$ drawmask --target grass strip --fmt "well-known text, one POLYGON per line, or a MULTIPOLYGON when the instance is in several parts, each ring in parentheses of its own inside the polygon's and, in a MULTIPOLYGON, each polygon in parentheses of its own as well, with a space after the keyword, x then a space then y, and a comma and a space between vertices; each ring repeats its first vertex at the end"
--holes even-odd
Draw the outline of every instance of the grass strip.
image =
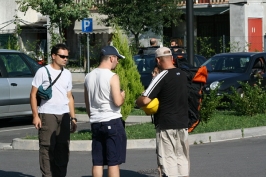
MULTIPOLYGON (((216 111, 212 118, 209 120, 207 124, 205 123, 200 123, 196 128, 191 134, 205 133, 210 132, 214 132, 226 130, 230 130, 246 128, 257 127, 262 126, 266 126, 266 118, 264 114, 262 114, 256 115, 252 117, 248 116, 237 116, 233 114, 235 113, 228 111, 216 111)), ((151 123, 142 123, 140 124, 127 125, 126 127, 126 131, 127 137, 129 139, 146 139, 155 138, 155 129, 153 124, 151 123)), ((91 140, 91 136, 92 134, 90 130, 86 130, 82 130, 71 134, 71 140, 91 140)), ((27 136, 26 139, 37 139, 37 136, 27 136)))

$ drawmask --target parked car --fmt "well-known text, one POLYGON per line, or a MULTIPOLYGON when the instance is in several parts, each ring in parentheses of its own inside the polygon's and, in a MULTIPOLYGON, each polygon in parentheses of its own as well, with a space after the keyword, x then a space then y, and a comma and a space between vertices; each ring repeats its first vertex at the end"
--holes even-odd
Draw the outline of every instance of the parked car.
POLYGON ((0 119, 8 117, 28 115, 31 115, 30 100, 30 93, 32 84, 32 80, 36 72, 41 66, 35 60, 31 58, 27 55, 21 52, 13 50, 0 49, 0 89, 1 87, 0 94, 0 119))
POLYGON ((263 79, 261 83, 264 87, 266 85, 265 62, 266 57, 266 53, 262 52, 241 52, 237 53, 223 53, 215 55, 206 61, 203 65, 207 67, 208 73, 208 78, 204 90, 205 93, 208 93, 218 87, 218 94, 228 93, 232 92, 230 87, 234 87, 237 91, 237 92, 242 93, 243 91, 239 82, 247 82, 251 85, 257 83, 257 77, 253 77, 258 73, 261 73, 263 79))
MULTIPOLYGON (((141 52, 137 55, 133 56, 135 62, 137 66, 137 69, 140 74, 141 78, 141 81, 145 89, 147 88, 150 83, 152 79, 152 72, 156 63, 155 62, 155 50, 159 47, 150 47, 146 48, 142 48, 143 52, 141 54, 141 52)), ((179 67, 184 67, 188 68, 193 67, 198 67, 202 65, 206 60, 206 58, 200 55, 194 55, 194 62, 195 63, 191 64, 187 61, 187 54, 185 53, 174 52, 172 48, 171 48, 173 55, 173 56, 175 63, 180 63, 182 66, 179 67), (179 61, 183 61, 181 62, 177 62, 177 60, 179 61)))

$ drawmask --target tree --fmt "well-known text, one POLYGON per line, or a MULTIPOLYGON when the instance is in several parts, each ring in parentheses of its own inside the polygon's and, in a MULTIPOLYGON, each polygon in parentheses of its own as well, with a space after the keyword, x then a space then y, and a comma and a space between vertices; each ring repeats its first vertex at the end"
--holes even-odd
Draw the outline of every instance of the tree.
POLYGON ((137 98, 144 90, 140 80, 140 76, 138 72, 135 64, 128 44, 128 40, 126 36, 122 34, 121 30, 117 29, 116 27, 116 31, 113 36, 112 41, 114 46, 118 49, 119 53, 120 53, 125 56, 125 59, 123 59, 119 60, 119 63, 116 68, 115 73, 117 73, 118 74, 120 79, 121 89, 125 90, 126 95, 125 100, 125 101, 122 107, 122 112, 123 118, 125 121, 127 117, 135 105, 135 101, 137 98))
POLYGON ((136 47, 139 47, 139 36, 140 34, 150 30, 158 35, 161 32, 163 27, 169 27, 173 24, 176 25, 180 20, 179 18, 182 12, 177 9, 177 4, 178 0, 162 0, 158 1, 150 0, 110 0, 104 2, 106 3, 95 5, 98 7, 99 13, 107 15, 109 18, 101 20, 108 26, 112 24, 116 24, 122 29, 129 33, 133 34, 135 39, 136 47))
POLYGON ((26 13, 29 8, 35 10, 43 15, 49 15, 51 26, 49 26, 49 32, 53 39, 57 38, 56 44, 58 42, 64 42, 64 36, 63 29, 68 27, 69 26, 76 20, 80 20, 89 16, 89 10, 91 7, 91 0, 82 0, 81 3, 76 3, 72 0, 18 0, 16 1, 19 5, 19 10, 26 13), (53 32, 55 27, 59 29, 59 37, 55 36, 53 32))

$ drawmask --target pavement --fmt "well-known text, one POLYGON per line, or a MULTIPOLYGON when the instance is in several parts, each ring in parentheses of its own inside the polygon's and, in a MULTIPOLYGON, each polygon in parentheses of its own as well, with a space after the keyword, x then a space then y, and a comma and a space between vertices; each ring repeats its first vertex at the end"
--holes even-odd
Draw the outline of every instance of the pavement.
MULTIPOLYGON (((195 134, 189 135, 189 144, 192 145, 215 142, 232 140, 237 139, 254 137, 266 135, 266 125, 261 127, 247 128, 224 131, 214 132, 195 134)), ((27 150, 39 150, 38 140, 27 140, 19 138, 14 138, 11 144, 4 143, 0 143, 0 149, 6 149, 27 150)), ((156 143, 155 139, 131 139, 127 141, 127 149, 155 149, 156 143)), ((91 140, 71 140, 70 143, 70 151, 91 151, 91 140)), ((129 116, 126 121, 126 124, 134 124, 139 123, 150 122, 151 120, 150 116, 129 116)), ((88 122, 89 120, 88 115, 83 114, 76 115, 78 122, 88 122)))

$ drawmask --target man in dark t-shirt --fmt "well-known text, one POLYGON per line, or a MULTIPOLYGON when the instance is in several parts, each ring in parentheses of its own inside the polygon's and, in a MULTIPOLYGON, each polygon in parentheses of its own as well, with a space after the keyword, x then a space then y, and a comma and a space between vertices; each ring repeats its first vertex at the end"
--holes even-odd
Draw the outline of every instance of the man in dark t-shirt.
POLYGON ((158 98, 159 102, 158 112, 155 114, 156 138, 157 157, 158 163, 164 177, 185 176, 189 176, 189 156, 188 133, 188 106, 187 83, 187 76, 181 69, 177 68, 173 65, 173 58, 171 50, 166 47, 161 47, 156 50, 155 55, 155 59, 159 68, 163 71, 154 78, 149 86, 142 95, 136 100, 136 104, 140 107, 147 105, 153 98, 158 98))

